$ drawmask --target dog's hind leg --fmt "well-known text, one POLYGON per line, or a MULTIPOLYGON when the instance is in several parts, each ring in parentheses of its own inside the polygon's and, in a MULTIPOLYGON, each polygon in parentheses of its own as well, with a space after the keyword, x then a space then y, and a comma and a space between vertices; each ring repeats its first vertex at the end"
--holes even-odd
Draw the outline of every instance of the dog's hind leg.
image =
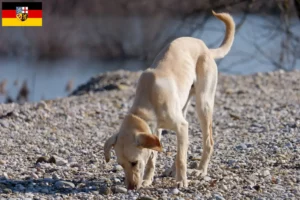
MULTIPOLYGON (((145 187, 146 187, 152 184, 154 175, 156 162, 157 156, 157 151, 152 151, 151 155, 146 165, 146 167, 145 171, 142 185, 145 187)), ((161 135, 162 129, 157 129, 155 134, 159 139, 159 140, 161 139, 161 135)))
POLYGON ((207 175, 207 171, 209 162, 213 151, 213 145, 214 145, 212 129, 212 122, 214 103, 215 94, 217 82, 217 67, 215 62, 210 55, 204 55, 200 57, 197 66, 197 80, 195 85, 196 101, 196 106, 197 112, 200 122, 200 124, 203 136, 203 152, 200 163, 199 168, 200 175, 203 176, 207 175))
POLYGON ((194 85, 192 85, 190 91, 189 96, 184 107, 183 106, 183 110, 182 108, 184 118, 186 118, 187 113, 189 105, 190 105, 191 98, 193 97, 195 93, 195 89, 194 85))

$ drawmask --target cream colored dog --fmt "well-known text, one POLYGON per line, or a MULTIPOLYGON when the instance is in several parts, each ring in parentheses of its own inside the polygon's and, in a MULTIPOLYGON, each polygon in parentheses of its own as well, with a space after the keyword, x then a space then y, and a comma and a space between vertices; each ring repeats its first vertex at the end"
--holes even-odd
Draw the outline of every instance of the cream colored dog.
POLYGON ((121 125, 119 133, 114 135, 107 140, 104 147, 105 156, 107 163, 110 159, 110 151, 113 146, 117 157, 117 161, 123 168, 125 172, 125 181, 128 189, 136 189, 142 186, 147 186, 152 183, 154 174, 157 152, 163 151, 160 141, 161 133, 161 129, 167 129, 175 131, 177 136, 177 154, 172 169, 176 174, 176 181, 179 187, 187 187, 188 183, 186 174, 187 168, 188 132, 188 123, 185 118, 190 100, 192 96, 196 96, 196 108, 200 123, 203 135, 203 154, 199 166, 199 171, 202 177, 206 175, 209 161, 213 151, 212 120, 215 93, 217 82, 217 66, 214 59, 222 58, 230 51, 234 38, 235 28, 235 24, 231 16, 225 13, 217 13, 213 12, 213 15, 225 23, 226 27, 226 34, 222 44, 218 49, 208 49, 204 42, 198 39, 190 37, 183 37, 176 39, 161 51, 155 60, 151 69, 147 69, 141 76, 139 80, 133 105, 121 125))

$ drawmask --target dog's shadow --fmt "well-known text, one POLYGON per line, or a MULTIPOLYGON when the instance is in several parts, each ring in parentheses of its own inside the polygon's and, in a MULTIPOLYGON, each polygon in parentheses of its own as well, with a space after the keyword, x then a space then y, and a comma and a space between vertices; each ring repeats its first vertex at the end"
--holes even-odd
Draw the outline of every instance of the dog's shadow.
MULTIPOLYGON (((105 179, 100 179, 94 178, 86 179, 78 181, 72 180, 54 179, 50 178, 32 179, 32 178, 24 180, 4 179, 0 179, 0 193, 5 195, 6 194, 8 195, 12 193, 21 193, 44 194, 64 194, 64 195, 80 193, 90 193, 94 191, 101 194, 111 194, 113 187, 118 186, 125 187, 124 182, 124 178, 118 176, 119 182, 114 184, 109 178, 105 179)), ((139 190, 147 190, 151 191, 153 190, 157 190, 155 182, 151 187, 140 188, 139 190)), ((162 188, 165 190, 170 190, 175 188, 173 187, 167 187, 162 188)), ((157 178, 164 178, 168 176, 157 176, 157 178)), ((188 189, 188 191, 182 190, 186 192, 190 192, 188 189)))
POLYGON ((80 192, 88 193, 94 191, 101 191, 101 188, 107 187, 107 183, 103 181, 98 181, 95 179, 77 181, 47 178, 42 179, 30 179, 26 180, 0 179, 0 193, 4 194, 17 193, 30 193, 37 194, 35 193, 44 194, 63 194, 82 193, 80 192))

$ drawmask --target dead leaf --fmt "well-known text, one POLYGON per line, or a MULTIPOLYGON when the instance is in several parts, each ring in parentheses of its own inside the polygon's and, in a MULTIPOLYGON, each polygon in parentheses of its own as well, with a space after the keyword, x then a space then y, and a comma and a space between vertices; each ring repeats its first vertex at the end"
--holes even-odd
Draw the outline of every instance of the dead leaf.
POLYGON ((213 180, 209 183, 209 187, 215 187, 217 182, 217 180, 213 180))

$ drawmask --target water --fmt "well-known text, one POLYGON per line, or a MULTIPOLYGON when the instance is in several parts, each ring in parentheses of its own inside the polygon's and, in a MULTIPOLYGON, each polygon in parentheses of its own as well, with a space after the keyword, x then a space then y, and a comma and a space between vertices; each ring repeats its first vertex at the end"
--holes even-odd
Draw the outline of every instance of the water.
MULTIPOLYGON (((7 80, 6 90, 8 95, 15 99, 23 81, 26 80, 30 90, 29 97, 29 101, 38 101, 41 99, 52 99, 65 96, 69 93, 65 90, 67 82, 73 79, 73 89, 79 85, 88 81, 91 77, 104 72, 119 69, 124 69, 133 71, 147 68, 146 64, 138 60, 116 61, 98 61, 74 59, 70 60, 50 61, 37 62, 18 59, 2 59, 0 62, 0 81, 7 80), (17 81, 17 86, 13 83, 17 81)), ((278 24, 281 23, 277 17, 249 15, 245 20, 242 26, 237 32, 233 46, 229 54, 223 59, 218 62, 219 71, 232 74, 250 74, 258 72, 265 72, 275 70, 282 64, 285 68, 290 69, 293 65, 300 70, 300 63, 299 58, 294 60, 293 54, 292 50, 300 52, 300 45, 296 46, 287 53, 283 64, 279 62, 279 57, 281 50, 281 42, 284 37, 283 32, 278 31, 278 24)), ((205 41, 209 47, 217 47, 223 39, 224 33, 224 27, 221 22, 211 17, 201 29, 192 26, 196 21, 190 21, 191 26, 186 25, 181 27, 181 21, 176 19, 170 20, 166 29, 162 30, 162 34, 170 34, 176 32, 176 36, 185 36, 190 28, 194 28, 192 36, 199 38, 205 41)), ((291 21, 292 27, 291 31, 298 37, 300 37, 300 24, 298 18, 291 21)), ((243 16, 234 16, 236 24, 243 20, 243 16)), ((133 35, 132 36, 137 46, 142 46, 138 38, 133 35)), ((132 34, 137 34, 136 30, 141 22, 140 20, 134 29, 132 34)), ((5 102, 5 96, 0 96, 0 102, 5 102)), ((202 17, 194 19, 201 23, 202 17)))
MULTIPOLYGON (((113 62, 85 61, 64 60, 52 62, 33 62, 6 60, 0 60, 0 81, 7 79, 7 84, 6 89, 8 95, 15 99, 21 87, 24 80, 26 80, 30 91, 29 96, 29 101, 38 101, 41 99, 50 99, 63 97, 69 94, 66 90, 67 83, 71 80, 73 81, 73 90, 79 85, 88 81, 91 77, 104 72, 122 69, 135 71, 143 68, 143 64, 139 61, 123 61, 125 62, 117 61, 113 62), (16 80, 19 85, 14 85, 16 80)), ((0 102, 4 102, 6 97, 0 94, 0 102)))

